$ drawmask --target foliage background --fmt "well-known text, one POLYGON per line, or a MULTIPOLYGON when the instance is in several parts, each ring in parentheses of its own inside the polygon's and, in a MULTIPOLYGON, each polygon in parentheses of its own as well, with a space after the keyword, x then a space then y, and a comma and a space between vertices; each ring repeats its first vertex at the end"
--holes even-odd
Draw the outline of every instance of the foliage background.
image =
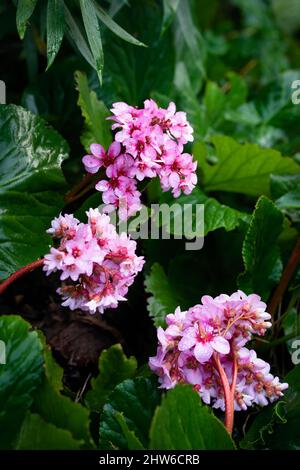
MULTIPOLYGON (((7 365, 0 367, 0 423, 7 431, 0 440, 2 448, 133 448, 233 448, 220 422, 206 407, 197 407, 196 397, 189 388, 180 387, 163 398, 145 364, 156 348, 154 325, 163 324, 164 316, 180 304, 184 309, 194 305, 205 294, 231 293, 239 287, 248 292, 257 292, 268 303, 299 236, 300 178, 299 106, 291 103, 291 83, 300 78, 300 10, 297 0, 209 0, 117 0, 96 2, 129 34, 129 38, 113 24, 108 29, 102 12, 95 35, 95 18, 82 10, 92 3, 73 0, 22 1, 24 9, 17 14, 19 37, 16 25, 16 1, 4 0, 0 7, 0 77, 7 85, 7 104, 0 107, 0 271, 2 280, 20 267, 44 254, 51 240, 44 233, 52 218, 61 211, 76 212, 84 218, 84 208, 98 205, 100 196, 91 190, 72 203, 64 195, 83 177, 81 159, 90 141, 100 141, 107 146, 111 138, 105 118, 112 103, 119 100, 138 105, 151 96, 163 106, 172 100, 187 113, 195 132, 195 144, 190 149, 199 163, 199 185, 190 197, 180 197, 179 202, 205 203, 205 243, 202 251, 185 252, 184 240, 143 240, 138 248, 146 258, 146 268, 130 291, 128 303, 98 319, 61 308, 56 293, 58 278, 44 279, 41 272, 32 273, 11 287, 1 301, 0 338, 8 343, 7 365), (183 428, 179 430, 171 418, 180 412, 183 428), (30 324, 43 331, 46 339, 39 333, 28 331, 30 324), (51 11, 63 13, 53 25, 51 11), (207 429, 208 422, 212 433, 204 438, 201 429, 207 429), (200 436, 189 435, 196 425, 200 436), (22 363, 27 354, 31 361, 22 363)), ((271 362, 274 372, 287 377, 291 387, 284 400, 264 410, 237 414, 234 438, 237 446, 248 448, 299 449, 299 370, 291 361, 292 341, 299 338, 299 313, 300 271, 298 267, 275 315, 275 326, 265 341, 255 341, 254 346, 261 356, 271 362)), ((144 193, 144 203, 172 201, 153 181, 144 193)))

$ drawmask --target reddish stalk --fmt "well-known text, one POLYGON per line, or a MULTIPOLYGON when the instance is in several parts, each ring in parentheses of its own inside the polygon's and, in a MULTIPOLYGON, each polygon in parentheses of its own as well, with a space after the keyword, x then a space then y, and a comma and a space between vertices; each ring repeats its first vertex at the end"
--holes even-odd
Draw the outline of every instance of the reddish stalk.
POLYGON ((214 359, 216 367, 220 376, 224 392, 225 406, 225 426, 227 430, 230 435, 232 434, 234 418, 234 406, 233 395, 232 390, 229 384, 229 382, 224 369, 221 364, 219 354, 214 354, 214 359))
POLYGON ((300 239, 298 239, 286 266, 284 270, 279 283, 271 299, 268 310, 273 318, 275 314, 284 294, 289 283, 300 261, 300 239))
POLYGON ((231 386, 231 392, 233 404, 234 407, 235 387, 236 389, 237 374, 238 370, 237 361, 235 354, 233 354, 233 374, 231 386))
POLYGON ((75 185, 74 186, 66 195, 65 198, 66 202, 70 202, 72 201, 74 196, 78 194, 77 193, 81 192, 90 182, 92 179, 94 175, 87 173, 82 179, 82 180, 75 185))
POLYGON ((10 285, 19 278, 28 273, 42 266, 44 262, 44 259, 42 258, 27 265, 23 267, 16 271, 12 274, 4 281, 0 284, 0 295, 2 295, 9 286, 10 285))
POLYGON ((87 185, 80 191, 72 196, 70 194, 65 197, 65 200, 67 204, 69 204, 79 199, 95 187, 95 181, 93 181, 93 182, 87 185))

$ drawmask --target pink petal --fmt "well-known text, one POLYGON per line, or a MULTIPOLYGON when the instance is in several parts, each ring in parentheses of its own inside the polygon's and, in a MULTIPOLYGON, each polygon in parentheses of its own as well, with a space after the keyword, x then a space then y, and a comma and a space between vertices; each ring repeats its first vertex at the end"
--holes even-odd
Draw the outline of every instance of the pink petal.
POLYGON ((119 142, 114 141, 110 146, 107 153, 109 157, 114 158, 118 156, 120 154, 121 150, 121 146, 119 142))
POLYGON ((211 357, 213 353, 213 349, 211 343, 207 342, 208 343, 203 343, 201 342, 196 344, 194 351, 194 354, 196 358, 200 363, 204 363, 208 361, 211 357))
POLYGON ((184 351, 189 349, 196 344, 195 332, 193 328, 188 328, 186 331, 185 335, 182 338, 178 344, 178 348, 180 351, 184 351))
POLYGON ((225 338, 221 336, 216 336, 211 342, 211 346, 218 352, 222 354, 228 354, 230 351, 230 347, 229 343, 225 338))
POLYGON ((95 143, 90 145, 90 149, 93 155, 99 158, 103 158, 105 154, 105 151, 103 147, 99 144, 98 144, 95 143))
POLYGON ((180 178, 178 174, 174 172, 172 172, 169 177, 169 182, 172 187, 177 187, 180 182, 180 178))
POLYGON ((102 164, 95 156, 91 155, 85 155, 82 159, 83 165, 84 163, 85 169, 86 171, 93 174, 97 172, 102 165, 102 164))
POLYGON ((105 191, 109 189, 109 185, 108 181, 104 180, 99 181, 95 186, 95 189, 99 191, 105 191))

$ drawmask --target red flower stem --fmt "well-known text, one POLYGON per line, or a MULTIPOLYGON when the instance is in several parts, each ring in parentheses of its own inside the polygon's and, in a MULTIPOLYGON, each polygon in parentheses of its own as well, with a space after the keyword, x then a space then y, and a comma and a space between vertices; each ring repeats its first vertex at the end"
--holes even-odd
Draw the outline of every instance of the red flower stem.
POLYGON ((235 390, 236 386, 237 376, 238 369, 237 360, 235 354, 233 356, 233 374, 231 386, 231 392, 233 404, 234 407, 235 390))
POLYGON ((65 198, 66 202, 73 200, 73 197, 79 192, 80 192, 89 184, 93 177, 93 175, 89 173, 88 173, 81 179, 83 180, 79 181, 66 195, 65 198))
POLYGON ((230 435, 232 434, 234 418, 234 405, 232 393, 227 376, 220 362, 219 354, 214 354, 214 358, 216 367, 220 376, 224 392, 225 406, 225 426, 227 430, 230 435))
POLYGON ((44 262, 44 259, 42 258, 27 265, 23 267, 16 271, 12 274, 4 281, 0 284, 0 295, 2 295, 9 286, 15 281, 27 273, 32 271, 42 266, 44 262))
POLYGON ((296 243, 292 253, 285 268, 283 272, 279 283, 271 299, 269 306, 268 311, 273 318, 279 305, 291 279, 300 261, 300 239, 298 239, 296 243))

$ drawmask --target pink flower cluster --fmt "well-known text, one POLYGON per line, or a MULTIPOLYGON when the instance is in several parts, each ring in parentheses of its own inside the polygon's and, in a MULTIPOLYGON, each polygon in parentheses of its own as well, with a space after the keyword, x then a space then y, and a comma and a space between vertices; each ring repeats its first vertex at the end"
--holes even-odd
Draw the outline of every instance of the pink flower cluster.
POLYGON ((61 271, 60 279, 64 281, 58 292, 63 298, 62 306, 67 306, 73 310, 78 308, 94 314, 97 310, 101 313, 107 308, 116 308, 119 301, 126 300, 125 296, 136 275, 143 267, 144 259, 136 255, 136 242, 132 240, 124 233, 118 235, 107 214, 101 214, 98 209, 91 209, 87 212, 88 224, 81 223, 72 215, 61 215, 53 220, 51 227, 47 232, 60 241, 58 248, 52 247, 49 254, 44 257, 44 269, 48 275, 56 271, 61 271))
POLYGON ((193 140, 193 131, 186 118, 186 112, 176 112, 175 103, 170 103, 167 109, 162 109, 152 100, 145 100, 143 109, 139 109, 122 102, 114 103, 111 110, 113 115, 110 119, 116 121, 112 126, 112 130, 117 130, 114 141, 106 152, 100 144, 92 144, 90 148, 91 154, 83 157, 83 163, 87 172, 92 173, 97 173, 101 167, 105 168, 107 179, 99 181, 96 185, 96 189, 103 192, 103 202, 114 207, 124 206, 120 216, 121 220, 135 214, 141 207, 140 198, 141 194, 137 188, 137 182, 147 178, 159 177, 163 191, 172 190, 174 197, 178 197, 181 193, 190 194, 197 183, 196 168, 198 163, 194 161, 192 155, 183 152, 184 144, 193 140))
POLYGON ((159 328, 157 333, 159 344, 156 356, 150 358, 149 363, 151 368, 158 376, 162 388, 171 389, 178 383, 188 383, 193 385, 205 403, 211 404, 216 408, 225 409, 224 391, 216 360, 218 357, 230 384, 236 379, 234 398, 234 406, 236 410, 244 410, 253 404, 264 406, 283 395, 282 391, 289 386, 285 383, 280 383, 278 377, 274 377, 270 372, 270 364, 258 358, 254 350, 247 349, 245 345, 251 338, 253 334, 264 335, 266 329, 271 326, 269 314, 265 310, 267 305, 261 301, 259 296, 253 294, 248 296, 239 290, 230 296, 223 294, 215 298, 208 296, 202 297, 201 303, 182 313, 179 306, 174 313, 166 316, 167 329, 159 328))

